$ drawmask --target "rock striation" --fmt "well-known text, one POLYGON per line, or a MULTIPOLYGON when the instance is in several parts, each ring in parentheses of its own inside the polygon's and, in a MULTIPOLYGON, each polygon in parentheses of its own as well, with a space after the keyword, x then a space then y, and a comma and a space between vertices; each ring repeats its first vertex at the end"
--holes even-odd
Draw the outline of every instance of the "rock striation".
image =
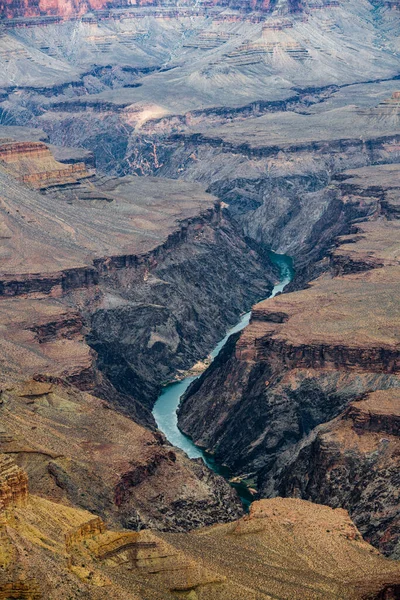
POLYGON ((0 140, 0 164, 2 164, 20 181, 36 189, 43 189, 53 186, 72 184, 76 183, 82 179, 90 176, 86 169, 84 163, 61 164, 56 161, 52 155, 48 147, 42 142, 9 142, 0 140))
POLYGON ((156 429, 149 409, 160 385, 205 352, 219 334, 214 322, 218 319, 221 333, 252 300, 270 287, 263 259, 246 247, 243 238, 223 216, 216 199, 195 186, 169 181, 160 191, 159 182, 129 178, 118 180, 97 175, 74 181, 50 178, 40 190, 21 180, 21 173, 42 173, 46 160, 68 170, 68 164, 56 162, 44 142, 7 141, 7 157, 0 165, 2 187, 2 268, 0 288, 2 367, 0 378, 2 387, 0 447, 30 474, 32 492, 96 512, 108 521, 134 529, 150 526, 160 530, 186 531, 191 528, 234 519, 243 513, 238 497, 223 478, 209 472, 202 462, 191 461, 166 443, 156 429), (225 295, 224 282, 236 274, 229 307, 226 299, 215 309, 214 300, 225 295), (200 305, 215 318, 207 324, 200 312, 200 305), (243 294, 241 278, 250 282, 249 289, 243 294), (203 329, 203 338, 199 343, 196 328, 203 329), (198 281, 203 274, 205 286, 200 290, 198 281))
POLYGON ((9 507, 18 506, 23 506, 26 504, 28 495, 28 481, 26 473, 15 464, 13 460, 9 456, 2 454, 0 457, 0 510, 1 512, 5 510, 9 507))
POLYGON ((397 564, 386 559, 364 541, 344 510, 332 509, 298 500, 278 499, 254 503, 248 516, 232 523, 185 534, 159 534, 146 530, 136 532, 109 529, 101 519, 90 512, 30 495, 23 504, 9 506, 7 512, 2 514, 0 534, 0 560, 3 568, 0 575, 0 598, 16 597, 32 600, 87 597, 91 599, 166 600, 181 596, 206 600, 234 598, 238 600, 275 597, 284 600, 301 598, 312 599, 341 597, 350 600, 378 599, 390 589, 395 594, 400 582, 400 572, 397 564), (335 561, 327 549, 335 548, 335 561), (366 574, 360 582, 360 572, 366 574))
MULTIPOLYGON (((79 0, 58 0, 54 2, 47 0, 28 0, 23 3, 16 0, 3 0, 0 6, 1 17, 9 19, 27 18, 48 16, 53 17, 61 17, 62 19, 77 18, 91 11, 103 11, 107 14, 110 8, 118 9, 130 7, 130 3, 125 0, 114 0, 110 2, 105 0, 90 0, 86 2, 79 0)), ((246 0, 231 0, 227 3, 218 0, 210 4, 214 6, 230 7, 233 9, 243 11, 244 13, 254 11, 269 13, 273 12, 276 6, 276 1, 260 0, 253 2, 246 0)), ((302 12, 302 4, 296 0, 288 0, 284 3, 279 4, 279 13, 291 13, 302 12)), ((139 0, 134 4, 138 7, 142 6, 159 7, 159 3, 154 0, 139 0)), ((172 15, 176 15, 181 5, 177 3, 169 3, 165 6, 171 11, 172 15)), ((184 2, 183 7, 198 7, 192 1, 184 2)), ((209 2, 204 2, 204 7, 210 6, 209 2)), ((322 4, 329 6, 329 1, 322 4)))
POLYGON ((185 531, 194 527, 232 520, 242 514, 242 508, 236 494, 224 480, 207 469, 202 462, 191 461, 181 452, 171 447, 158 432, 153 432, 121 414, 115 412, 110 404, 86 392, 78 391, 76 383, 67 385, 53 376, 52 383, 42 381, 27 381, 3 392, 1 405, 2 425, 0 433, 0 448, 4 455, 4 485, 1 490, 4 504, 22 501, 26 495, 26 477, 23 471, 15 466, 10 457, 28 473, 32 493, 93 511, 111 523, 136 530, 145 527, 167 531, 185 531))
POLYGON ((398 556, 397 467, 397 394, 399 387, 398 308, 394 301, 399 291, 398 217, 399 213, 398 12, 391 2, 237 2, 161 4, 68 0, 61 2, 0 0, 0 245, 1 411, 0 450, 5 456, 5 495, 10 503, 2 513, 0 595, 33 598, 215 599, 394 598, 399 595, 398 567, 366 544, 341 507, 348 508, 364 536, 387 555, 398 556), (330 504, 335 510, 295 499, 274 499, 253 504, 249 516, 237 522, 243 511, 232 489, 200 461, 191 461, 156 432, 150 410, 161 386, 204 357, 241 313, 269 293, 274 275, 267 249, 294 255, 297 276, 290 289, 304 290, 256 305, 250 327, 234 339, 191 390, 180 412, 182 427, 263 496, 290 495, 330 504), (29 474, 31 497, 14 507, 13 495, 23 498, 24 471, 29 474), (189 534, 188 530, 218 523, 215 527, 189 534))
MULTIPOLYGON (((1 211, 3 268, 0 277, 0 295, 4 300, 4 324, 11 329, 5 335, 30 375, 51 374, 48 361, 55 361, 53 376, 63 374, 77 383, 80 376, 83 389, 94 389, 94 362, 122 393, 138 397, 151 408, 161 384, 173 378, 178 369, 185 370, 201 358, 235 320, 240 313, 270 289, 265 260, 247 246, 240 231, 225 217, 216 198, 203 192, 201 186, 168 180, 160 189, 159 180, 128 177, 118 179, 94 175, 73 181, 68 180, 69 164, 57 163, 43 142, 34 142, 35 151, 26 155, 12 154, 0 169, 3 192, 1 211), (60 181, 50 178, 39 193, 21 182, 22 173, 30 173, 29 177, 40 180, 50 163, 57 165, 65 175, 60 181), (89 345, 97 352, 96 357, 85 342, 85 334, 89 331, 89 345), (33 346, 21 345, 24 336, 30 337, 33 346), (16 334, 16 323, 21 323, 24 333, 16 334), (24 326, 27 314, 31 320, 31 327, 24 326), (226 280, 232 283, 227 294, 226 280), (202 331, 202 337, 197 336, 197 328, 202 331)), ((24 141, 6 145, 13 148, 28 144, 24 141)))

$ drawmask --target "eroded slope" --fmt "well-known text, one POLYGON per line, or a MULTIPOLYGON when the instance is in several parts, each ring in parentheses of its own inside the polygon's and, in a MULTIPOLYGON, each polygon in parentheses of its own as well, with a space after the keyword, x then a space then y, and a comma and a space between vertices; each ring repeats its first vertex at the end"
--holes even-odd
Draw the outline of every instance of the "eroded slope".
POLYGON ((187 534, 155 534, 147 529, 141 532, 115 531, 108 529, 102 520, 91 513, 26 494, 26 474, 1 454, 0 459, 0 488, 3 501, 1 512, 0 561, 5 570, 0 576, 0 593, 5 597, 22 597, 36 600, 86 597, 97 600, 108 598, 155 600, 182 598, 210 600, 217 599, 265 599, 275 597, 284 600, 299 598, 314 599, 341 598, 351 600, 362 599, 395 598, 400 581, 399 564, 385 559, 363 540, 345 512, 311 504, 303 501, 278 499, 254 503, 249 515, 229 525, 223 525, 187 534))

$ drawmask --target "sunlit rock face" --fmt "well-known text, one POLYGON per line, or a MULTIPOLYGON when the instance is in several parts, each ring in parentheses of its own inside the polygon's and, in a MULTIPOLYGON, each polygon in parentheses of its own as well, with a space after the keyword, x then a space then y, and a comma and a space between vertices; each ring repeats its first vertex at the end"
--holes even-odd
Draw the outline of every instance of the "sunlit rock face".
POLYGON ((26 18, 44 16, 56 16, 65 18, 69 18, 73 16, 80 16, 92 10, 99 10, 113 5, 117 7, 127 5, 127 2, 108 2, 101 0, 12 0, 3 0, 0 4, 0 16, 4 18, 17 18, 24 17, 26 18))
MULTIPOLYGON (((80 16, 92 11, 123 8, 134 6, 163 6, 167 8, 178 8, 199 5, 192 0, 160 2, 156 0, 41 0, 3 0, 0 4, 0 18, 27 18, 45 16, 53 16, 65 18, 80 16)), ((212 5, 226 7, 248 13, 255 12, 284 14, 302 12, 305 4, 299 0, 227 0, 212 0, 211 4, 207 2, 200 3, 200 8, 212 5)), ((316 7, 336 5, 336 1, 332 2, 325 0, 321 3, 310 2, 316 7)))

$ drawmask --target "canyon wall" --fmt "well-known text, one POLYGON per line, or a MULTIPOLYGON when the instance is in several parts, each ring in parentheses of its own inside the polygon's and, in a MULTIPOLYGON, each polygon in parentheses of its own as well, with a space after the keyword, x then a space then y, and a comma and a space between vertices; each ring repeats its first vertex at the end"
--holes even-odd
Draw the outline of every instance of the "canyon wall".
POLYGON ((398 516, 396 503, 398 352, 398 253, 399 179, 398 11, 394 2, 236 2, 217 4, 128 6, 86 2, 2 2, 0 42, 0 239, 1 413, 0 450, 19 465, 9 469, 8 510, 21 512, 7 522, 3 556, 13 565, 14 540, 23 564, 7 569, 0 595, 151 599, 181 595, 203 598, 258 598, 261 594, 280 598, 395 598, 398 593, 397 564, 382 559, 361 537, 340 507, 348 508, 364 535, 387 555, 398 556, 398 516), (297 275, 290 288, 298 291, 255 306, 250 328, 231 340, 206 373, 194 384, 180 409, 180 427, 261 496, 290 495, 330 504, 335 510, 295 499, 273 499, 254 504, 248 517, 232 524, 243 510, 229 483, 167 443, 156 429, 150 410, 162 384, 180 376, 207 353, 243 311, 269 294, 276 273, 267 256, 270 248, 293 256, 297 275), (26 470, 33 495, 23 507, 9 503, 13 488, 25 500, 26 470), (187 530, 217 523, 218 527, 192 536, 187 530), (132 531, 107 532, 103 520, 132 531), (218 567, 203 561, 210 555, 218 567))
POLYGON ((26 505, 28 494, 28 479, 25 472, 17 466, 9 456, 2 454, 0 457, 0 511, 4 511, 11 506, 22 506, 26 505))
MULTIPOLYGON (((206 354, 244 310, 248 310, 253 302, 267 295, 271 288, 268 260, 247 246, 240 230, 227 218, 215 197, 204 193, 200 186, 176 182, 134 178, 117 179, 98 176, 81 164, 57 162, 43 142, 6 141, 0 145, 0 177, 4 187, 3 214, 4 254, 3 273, 0 277, 0 296, 8 301, 9 308, 24 304, 27 312, 31 312, 29 300, 22 304, 17 300, 23 296, 57 298, 69 306, 69 310, 54 311, 51 318, 35 316, 30 328, 44 351, 62 339, 79 340, 79 349, 67 378, 86 389, 95 389, 110 399, 104 377, 98 385, 95 380, 95 368, 100 369, 118 392, 114 396, 138 419, 153 424, 149 412, 162 384, 189 368, 206 354), (82 340, 87 332, 86 340, 97 353, 92 356, 82 340), (80 376, 78 372, 79 359, 82 366, 80 376)), ((37 370, 29 368, 31 376, 40 374, 37 370)), ((59 367, 51 375, 60 373, 59 367)))
MULTIPOLYGON (((395 301, 399 278, 397 209, 399 194, 397 165, 355 170, 343 175, 336 185, 337 197, 355 198, 357 194, 364 208, 368 198, 374 208, 369 217, 354 224, 352 233, 339 239, 331 251, 331 268, 302 291, 286 294, 256 305, 253 310, 250 325, 240 334, 232 339, 207 371, 189 389, 179 409, 179 427, 200 445, 232 469, 233 473, 258 486, 261 495, 290 494, 306 497, 308 475, 300 487, 292 465, 300 469, 301 457, 309 461, 302 472, 308 469, 322 477, 313 489, 312 498, 336 506, 346 506, 358 521, 361 531, 385 552, 396 555, 398 542, 395 502, 387 488, 378 490, 388 467, 379 463, 376 474, 362 501, 358 502, 358 476, 334 480, 335 469, 330 460, 323 458, 327 446, 322 441, 323 424, 337 417, 353 401, 378 390, 390 390, 399 388, 398 310, 395 301), (290 484, 286 485, 279 479, 283 472, 290 484), (326 487, 321 484, 323 478, 332 483, 326 487), (361 509, 365 501, 371 512, 361 509), (292 455, 299 461, 292 464, 292 455)), ((363 449, 359 457, 338 434, 334 452, 343 453, 360 473, 375 453, 363 448, 364 426, 353 427, 363 449)), ((396 454, 396 430, 391 428, 392 442, 388 448, 396 454)), ((385 425, 377 421, 376 427, 386 438, 385 425)))
MULTIPOLYGON (((2 0, 0 7, 0 18, 9 19, 31 18, 47 16, 65 19, 78 18, 91 11, 103 11, 107 14, 110 9, 128 9, 133 6, 138 7, 161 7, 178 11, 187 7, 198 7, 193 1, 189 0, 181 2, 171 1, 163 3, 158 0, 136 0, 132 2, 124 0, 9 0, 2 0)), ((272 13, 277 4, 276 0, 214 0, 210 2, 203 2, 199 8, 218 6, 225 8, 227 7, 247 13, 257 11, 264 13, 272 13)), ((278 4, 280 14, 301 12, 304 6, 297 0, 287 0, 287 2, 278 4)))
POLYGON ((247 248, 238 230, 222 215, 215 213, 209 219, 200 220, 186 228, 183 239, 156 253, 152 265, 142 279, 142 270, 128 269, 105 272, 100 278, 99 287, 107 293, 117 293, 123 301, 118 305, 97 309, 90 317, 89 343, 98 355, 98 365, 119 391, 133 394, 151 408, 160 390, 160 384, 173 379, 177 372, 183 372, 205 356, 207 352, 225 333, 227 326, 235 324, 238 315, 256 299, 268 295, 271 285, 262 268, 263 260, 247 248))
POLYGON ((280 462, 275 466, 262 493, 307 498, 332 506, 347 507, 356 523, 370 542, 384 552, 397 559, 399 555, 398 535, 399 519, 397 496, 399 432, 398 427, 399 389, 372 392, 362 400, 350 404, 344 413, 332 421, 319 427, 296 448, 292 456, 286 458, 287 462, 280 473, 280 462))
POLYGON ((86 172, 84 177, 70 181, 69 164, 57 163, 45 144, 7 140, 0 164, 0 177, 3 191, 1 213, 3 270, 0 289, 2 336, 1 449, 28 472, 32 492, 89 509, 114 523, 135 529, 145 527, 181 531, 206 524, 233 519, 243 513, 238 497, 225 480, 171 447, 156 429, 150 409, 162 383, 195 363, 253 301, 271 289, 266 262, 246 246, 240 231, 225 219, 215 198, 195 186, 165 180, 160 192, 159 181, 128 178, 116 180, 86 172), (50 164, 60 172, 60 179, 51 178, 38 190, 33 175, 44 172, 50 164), (231 294, 224 294, 224 282, 232 278, 231 294), (29 182, 23 178, 27 172, 33 176, 29 182))

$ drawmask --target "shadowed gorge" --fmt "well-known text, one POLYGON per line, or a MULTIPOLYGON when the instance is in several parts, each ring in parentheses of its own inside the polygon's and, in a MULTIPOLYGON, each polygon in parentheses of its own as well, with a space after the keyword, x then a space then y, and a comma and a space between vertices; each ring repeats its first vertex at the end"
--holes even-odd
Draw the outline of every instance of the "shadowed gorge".
POLYGON ((0 600, 35 600, 397 600, 400 596, 399 420, 400 410, 400 63, 399 58, 400 4, 395 0, 224 0, 208 1, 0 0, 0 600))
MULTIPOLYGON (((355 442, 359 437, 361 454, 357 455, 349 436, 337 437, 332 455, 344 453, 355 469, 364 455, 369 473, 363 483, 343 468, 321 458, 327 449, 322 441, 323 423, 337 417, 346 408, 343 426, 351 414, 351 400, 359 400, 367 394, 380 399, 379 391, 393 392, 393 420, 396 414, 399 363, 397 285, 399 242, 397 230, 398 167, 392 166, 347 172, 336 185, 336 195, 356 193, 361 199, 384 204, 367 222, 353 225, 353 234, 342 237, 331 251, 327 271, 303 290, 257 304, 253 309, 250 323, 216 366, 211 367, 188 391, 179 412, 179 422, 184 432, 192 436, 197 443, 213 453, 241 477, 256 479, 261 496, 288 495, 307 497, 313 470, 330 481, 330 491, 326 494, 319 482, 312 496, 313 500, 337 506, 346 506, 361 525, 361 532, 372 536, 378 546, 397 555, 398 534, 390 513, 397 510, 395 474, 393 482, 394 499, 390 499, 390 487, 380 491, 374 488, 371 469, 375 450, 368 447, 369 426, 363 427, 363 418, 354 421, 355 442), (296 477, 292 470, 308 452, 315 452, 297 482, 288 487, 280 477, 296 477), (359 522, 357 514, 361 508, 360 491, 364 485, 371 513, 363 513, 359 522), (315 460, 323 463, 311 467, 315 460)), ((391 449, 396 457, 397 435, 394 427, 392 439, 381 439, 387 453, 391 449)), ((382 466, 377 467, 376 476, 390 485, 382 466)), ((377 418, 376 433, 385 435, 385 425, 377 418)), ((388 461, 395 471, 396 459, 388 461)), ((373 410, 379 412, 379 402, 373 410)))

